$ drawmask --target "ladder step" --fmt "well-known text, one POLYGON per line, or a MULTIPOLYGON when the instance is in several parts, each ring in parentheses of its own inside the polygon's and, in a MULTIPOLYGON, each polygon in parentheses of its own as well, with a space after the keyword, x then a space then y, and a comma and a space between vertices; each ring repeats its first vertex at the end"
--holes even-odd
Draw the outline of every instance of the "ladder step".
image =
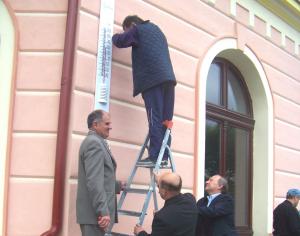
MULTIPOLYGON (((149 165, 141 164, 137 163, 136 165, 137 167, 152 168, 154 169, 155 168, 155 164, 151 164, 153 165, 149 164, 149 165)), ((161 169, 172 169, 172 167, 168 165, 167 167, 167 165, 164 165, 159 167, 161 169)))
POLYGON ((147 165, 138 163, 135 165, 138 167, 153 168, 155 167, 155 164, 151 164, 147 165))
POLYGON ((172 169, 172 167, 170 166, 161 166, 158 168, 163 169, 172 169))
POLYGON ((105 234, 105 236, 131 236, 131 235, 119 233, 111 232, 111 234, 105 234))
POLYGON ((120 215, 124 215, 131 216, 140 217, 142 213, 143 212, 139 212, 124 210, 118 210, 118 212, 120 215))
POLYGON ((132 188, 128 188, 124 190, 125 192, 130 193, 145 194, 147 194, 149 191, 149 189, 144 189, 132 188))

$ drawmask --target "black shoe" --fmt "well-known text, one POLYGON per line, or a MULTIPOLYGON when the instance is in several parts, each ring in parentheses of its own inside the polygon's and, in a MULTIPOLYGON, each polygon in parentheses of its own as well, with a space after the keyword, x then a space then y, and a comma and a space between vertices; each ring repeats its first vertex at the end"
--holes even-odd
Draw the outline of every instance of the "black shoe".
POLYGON ((161 163, 162 164, 159 166, 164 167, 168 166, 168 160, 162 160, 161 163))
POLYGON ((152 166, 156 164, 154 160, 153 160, 149 157, 148 157, 144 159, 139 161, 138 163, 139 165, 148 166, 152 166))

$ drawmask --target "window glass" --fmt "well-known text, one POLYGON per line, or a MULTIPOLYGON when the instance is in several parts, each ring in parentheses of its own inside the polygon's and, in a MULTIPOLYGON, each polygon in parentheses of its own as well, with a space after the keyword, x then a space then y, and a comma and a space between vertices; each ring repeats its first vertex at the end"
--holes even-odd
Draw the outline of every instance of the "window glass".
POLYGON ((206 90, 207 102, 213 103, 211 104, 221 105, 221 99, 222 95, 221 90, 221 69, 220 65, 215 63, 211 65, 209 70, 207 82, 207 88, 206 90))
POLYGON ((247 226, 248 222, 248 183, 249 145, 249 131, 229 126, 227 129, 227 137, 226 160, 225 175, 228 181, 230 194, 234 197, 235 201, 235 221, 238 226, 247 226))
POLYGON ((206 180, 211 176, 219 173, 220 151, 220 126, 218 122, 211 120, 207 119, 206 122, 206 134, 205 161, 205 178, 206 180))
POLYGON ((227 79, 228 101, 227 99, 228 109, 230 110, 241 113, 247 115, 248 113, 247 105, 246 100, 244 95, 244 91, 241 86, 239 81, 235 74, 234 74, 232 70, 229 69, 227 72, 227 79))

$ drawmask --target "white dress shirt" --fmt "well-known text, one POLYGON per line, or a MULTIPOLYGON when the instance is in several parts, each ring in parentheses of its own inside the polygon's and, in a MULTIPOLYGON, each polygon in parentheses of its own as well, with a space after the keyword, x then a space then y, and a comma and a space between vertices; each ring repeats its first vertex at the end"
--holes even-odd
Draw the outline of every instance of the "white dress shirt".
POLYGON ((215 198, 222 193, 216 193, 208 196, 207 195, 208 201, 207 207, 209 207, 209 206, 213 200, 215 198))

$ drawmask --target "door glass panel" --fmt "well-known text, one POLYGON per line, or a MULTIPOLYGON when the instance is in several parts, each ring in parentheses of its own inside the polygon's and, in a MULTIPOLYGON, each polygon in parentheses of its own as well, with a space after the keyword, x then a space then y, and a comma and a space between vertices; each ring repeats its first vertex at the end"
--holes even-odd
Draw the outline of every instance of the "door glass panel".
POLYGON ((228 95, 228 99, 227 103, 228 105, 228 109, 233 111, 238 112, 243 114, 248 115, 248 111, 247 107, 246 98, 245 98, 243 90, 240 83, 238 79, 231 69, 230 68, 227 72, 228 82, 227 81, 228 95))
POLYGON ((249 200, 248 198, 249 194, 248 190, 249 188, 248 184, 249 182, 248 178, 249 174, 248 172, 249 158, 249 131, 229 126, 227 130, 227 139, 226 166, 226 170, 225 174, 228 180, 229 186, 229 193, 234 197, 235 203, 235 221, 237 226, 247 226, 249 221, 248 216, 248 204, 249 200))
POLYGON ((211 176, 219 173, 220 165, 220 133, 221 135, 220 129, 220 125, 218 122, 208 119, 206 121, 206 133, 205 160, 205 180, 209 178, 211 176))
POLYGON ((207 82, 206 96, 207 102, 217 105, 221 105, 221 94, 222 96, 221 89, 221 66, 215 63, 213 64, 211 64, 208 75, 207 82))

